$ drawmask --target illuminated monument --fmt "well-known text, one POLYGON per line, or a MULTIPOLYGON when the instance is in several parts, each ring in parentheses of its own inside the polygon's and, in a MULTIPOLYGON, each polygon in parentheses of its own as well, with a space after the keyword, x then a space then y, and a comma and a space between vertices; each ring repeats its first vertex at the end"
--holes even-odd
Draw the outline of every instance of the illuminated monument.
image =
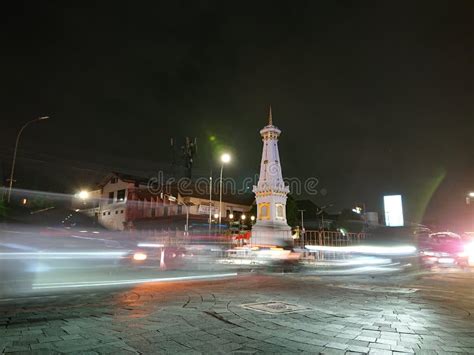
POLYGON ((270 106, 268 123, 269 124, 259 131, 262 137, 263 147, 259 180, 257 185, 252 188, 256 196, 257 210, 257 220, 252 229, 251 243, 262 245, 277 245, 282 246, 293 242, 291 235, 291 228, 288 226, 286 216, 286 207, 287 195, 290 189, 285 184, 283 180, 278 148, 278 138, 281 132, 277 127, 273 125, 271 108, 270 106))

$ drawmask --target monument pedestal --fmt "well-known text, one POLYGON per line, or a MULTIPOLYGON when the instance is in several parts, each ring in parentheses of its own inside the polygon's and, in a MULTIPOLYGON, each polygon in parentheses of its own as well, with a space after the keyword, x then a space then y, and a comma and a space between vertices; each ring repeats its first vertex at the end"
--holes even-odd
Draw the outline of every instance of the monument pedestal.
POLYGON ((269 222, 264 224, 257 224, 252 227, 251 242, 252 245, 267 245, 284 247, 285 246, 293 246, 293 240, 291 232, 291 228, 286 224, 269 222))

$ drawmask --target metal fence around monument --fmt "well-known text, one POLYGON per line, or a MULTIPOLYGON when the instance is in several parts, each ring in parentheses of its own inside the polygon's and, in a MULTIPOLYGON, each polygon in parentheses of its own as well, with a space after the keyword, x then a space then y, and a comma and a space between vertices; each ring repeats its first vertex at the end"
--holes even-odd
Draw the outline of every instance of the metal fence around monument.
POLYGON ((305 245, 324 246, 331 246, 335 247, 340 246, 348 246, 358 244, 367 237, 365 233, 344 233, 332 231, 328 231, 306 230, 300 237, 299 239, 295 240, 295 245, 302 247, 305 245))
MULTIPOLYGON (((367 233, 345 233, 330 231, 306 230, 300 237, 294 241, 294 245, 303 249, 306 246, 344 247, 347 246, 357 245, 367 238, 367 233)), ((310 262, 313 261, 336 260, 346 259, 351 257, 350 254, 339 252, 337 250, 325 251, 312 251, 314 252, 307 251, 303 252, 303 259, 310 262)))

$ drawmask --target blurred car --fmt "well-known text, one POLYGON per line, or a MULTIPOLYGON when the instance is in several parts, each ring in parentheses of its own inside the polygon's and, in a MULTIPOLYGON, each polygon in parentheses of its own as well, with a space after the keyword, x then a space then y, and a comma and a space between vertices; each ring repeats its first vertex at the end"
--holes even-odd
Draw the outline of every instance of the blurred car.
POLYGON ((299 269, 300 265, 300 253, 294 251, 291 247, 266 246, 259 246, 255 245, 253 246, 237 247, 227 251, 226 256, 222 261, 228 264, 251 265, 254 267, 259 266, 264 266, 272 270, 295 271, 299 269))
POLYGON ((458 234, 450 232, 440 232, 429 234, 428 237, 420 241, 420 253, 422 264, 426 266, 452 266, 467 267, 469 264, 469 256, 466 250, 468 247, 468 243, 458 234))
POLYGON ((192 254, 188 253, 184 247, 177 247, 165 246, 160 244, 146 243, 138 243, 136 248, 130 250, 123 260, 124 263, 136 267, 148 267, 166 269, 178 269, 184 267, 185 264, 188 258, 192 257, 192 254))

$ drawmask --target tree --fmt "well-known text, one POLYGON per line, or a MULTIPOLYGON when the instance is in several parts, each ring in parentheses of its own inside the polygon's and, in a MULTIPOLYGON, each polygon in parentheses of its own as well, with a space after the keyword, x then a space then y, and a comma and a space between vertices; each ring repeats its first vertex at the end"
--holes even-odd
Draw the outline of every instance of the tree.
POLYGON ((350 232, 358 233, 363 231, 364 227, 364 221, 361 215, 356 213, 349 209, 343 209, 338 217, 336 224, 336 228, 342 228, 350 232))

